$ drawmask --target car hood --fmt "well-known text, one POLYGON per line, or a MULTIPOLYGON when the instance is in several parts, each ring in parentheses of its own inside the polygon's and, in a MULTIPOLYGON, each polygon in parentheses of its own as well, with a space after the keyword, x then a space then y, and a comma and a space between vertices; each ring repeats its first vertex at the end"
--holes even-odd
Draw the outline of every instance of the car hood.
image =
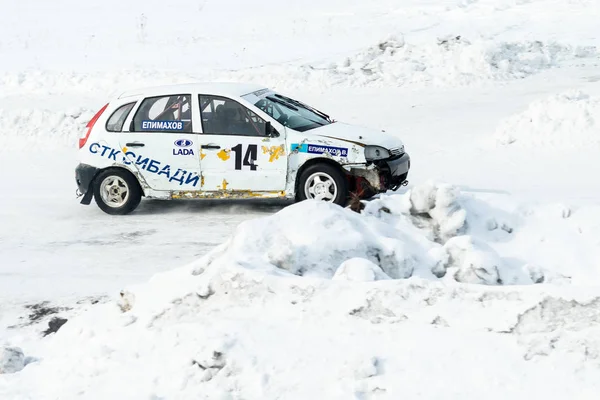
POLYGON ((402 141, 396 137, 383 131, 339 122, 336 122, 331 124, 316 128, 310 131, 311 134, 342 140, 350 141, 364 145, 375 145, 384 147, 388 149, 395 148, 399 148, 403 146, 402 141))

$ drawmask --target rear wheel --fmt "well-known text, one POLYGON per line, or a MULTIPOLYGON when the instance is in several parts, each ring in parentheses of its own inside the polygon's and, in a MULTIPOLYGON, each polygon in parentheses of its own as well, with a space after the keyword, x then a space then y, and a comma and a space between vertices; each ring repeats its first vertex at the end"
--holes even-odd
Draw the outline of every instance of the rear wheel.
POLYGON ((112 169, 101 172, 94 180, 93 188, 95 200, 100 209, 109 214, 114 215, 123 215, 132 212, 140 203, 142 194, 138 182, 132 174, 124 170, 112 169))
POLYGON ((315 164, 306 168, 302 173, 298 181, 297 200, 300 201, 307 199, 314 199, 338 204, 345 207, 348 199, 348 187, 346 178, 343 172, 333 166, 326 164, 315 164))

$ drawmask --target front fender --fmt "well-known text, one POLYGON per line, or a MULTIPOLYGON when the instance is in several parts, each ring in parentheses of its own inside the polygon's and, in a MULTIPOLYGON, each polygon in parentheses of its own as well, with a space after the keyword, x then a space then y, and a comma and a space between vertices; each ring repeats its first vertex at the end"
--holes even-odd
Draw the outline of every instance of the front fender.
POLYGON ((348 142, 340 140, 321 137, 304 137, 300 135, 288 135, 289 141, 288 169, 286 189, 286 194, 295 194, 296 182, 303 167, 308 162, 314 163, 321 159, 324 162, 334 163, 349 172, 349 169, 345 166, 365 163, 363 145, 348 142))

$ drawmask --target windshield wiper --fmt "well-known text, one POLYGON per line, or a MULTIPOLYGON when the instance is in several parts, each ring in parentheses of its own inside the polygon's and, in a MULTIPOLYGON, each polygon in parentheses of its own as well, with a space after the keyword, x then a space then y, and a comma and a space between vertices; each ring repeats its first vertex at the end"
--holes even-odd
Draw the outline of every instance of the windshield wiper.
POLYGON ((285 100, 285 101, 297 106, 313 112, 326 120, 331 123, 332 122, 329 116, 329 115, 326 114, 318 110, 299 101, 290 98, 279 94, 275 94, 275 97, 285 100))
MULTIPOLYGON (((268 96, 265 98, 275 103, 282 105, 291 110, 295 111, 299 111, 298 108, 291 104, 281 99, 272 96, 268 96)), ((317 121, 315 121, 312 119, 305 116, 300 115, 300 118, 302 118, 309 121, 314 123, 320 126, 324 126, 325 124, 321 122, 317 121)))
POLYGON ((298 108, 294 107, 293 105, 289 104, 286 102, 277 98, 271 96, 267 96, 266 99, 284 106, 294 111, 298 111, 298 108))

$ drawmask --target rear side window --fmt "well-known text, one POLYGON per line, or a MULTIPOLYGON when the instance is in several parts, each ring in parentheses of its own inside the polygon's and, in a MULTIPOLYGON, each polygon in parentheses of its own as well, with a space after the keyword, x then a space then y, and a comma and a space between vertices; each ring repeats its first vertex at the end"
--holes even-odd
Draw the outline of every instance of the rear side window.
POLYGON ((133 119, 132 124, 131 131, 138 132, 164 132, 171 133, 192 132, 191 103, 191 95, 169 95, 167 96, 150 97, 143 100, 133 119))
POLYGON ((106 124, 106 130, 110 132, 121 132, 125 121, 127 118, 130 112, 136 103, 132 102, 124 105, 120 107, 115 111, 113 113, 108 120, 106 124))

